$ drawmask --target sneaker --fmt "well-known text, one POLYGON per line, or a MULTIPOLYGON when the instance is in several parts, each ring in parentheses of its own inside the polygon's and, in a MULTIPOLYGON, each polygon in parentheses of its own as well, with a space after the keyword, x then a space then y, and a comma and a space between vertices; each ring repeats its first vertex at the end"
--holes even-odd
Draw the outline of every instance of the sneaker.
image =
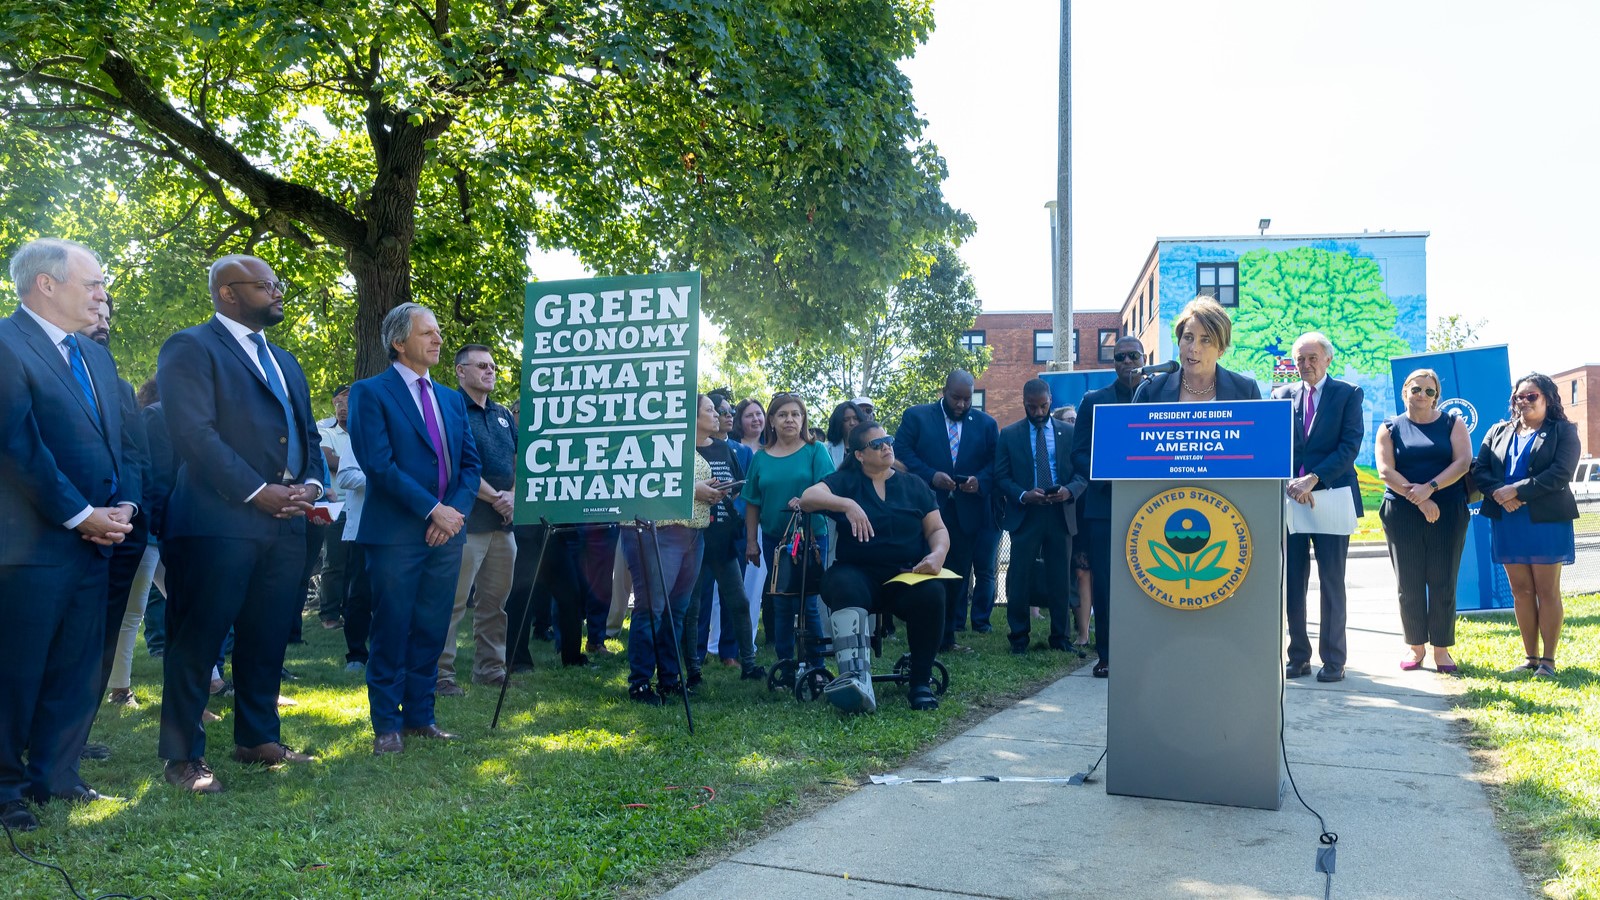
POLYGON ((349 661, 344 668, 345 673, 357 675, 364 675, 366 670, 366 664, 359 661, 349 661))
POLYGON ((752 665, 751 667, 743 669, 740 675, 740 680, 765 680, 768 674, 765 667, 758 665, 752 665))
POLYGON ((334 618, 332 619, 322 619, 321 624, 324 629, 333 630, 341 629, 345 626, 342 618, 334 618))
POLYGON ((910 688, 909 694, 909 704, 911 709, 919 711, 929 711, 936 710, 940 704, 930 685, 925 684, 910 688))
POLYGON ((695 685, 691 684, 686 688, 679 684, 671 684, 669 685, 657 685, 656 690, 659 696, 664 699, 678 696, 686 692, 690 697, 697 696, 697 690, 695 685))
POLYGON ((449 680, 443 680, 438 682, 435 692, 435 697, 460 697, 465 695, 465 690, 453 681, 449 680))
POLYGON ((130 688, 117 688, 111 690, 107 700, 109 704, 123 707, 127 709, 139 709, 140 705, 130 688))
POLYGON ((647 682, 630 687, 628 695, 630 700, 650 706, 659 707, 663 705, 663 699, 647 682))

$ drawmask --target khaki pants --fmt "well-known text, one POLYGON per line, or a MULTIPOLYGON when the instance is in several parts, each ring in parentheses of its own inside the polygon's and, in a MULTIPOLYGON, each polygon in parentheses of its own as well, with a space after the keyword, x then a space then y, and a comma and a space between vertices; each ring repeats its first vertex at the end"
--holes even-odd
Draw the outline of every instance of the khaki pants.
POLYGON ((472 674, 477 681, 506 675, 506 645, 508 624, 505 603, 511 587, 516 551, 514 536, 510 531, 468 533, 457 584, 453 611, 445 645, 438 663, 438 678, 440 682, 456 680, 455 659, 457 652, 457 629, 464 615, 469 595, 476 584, 473 630, 475 652, 472 674))

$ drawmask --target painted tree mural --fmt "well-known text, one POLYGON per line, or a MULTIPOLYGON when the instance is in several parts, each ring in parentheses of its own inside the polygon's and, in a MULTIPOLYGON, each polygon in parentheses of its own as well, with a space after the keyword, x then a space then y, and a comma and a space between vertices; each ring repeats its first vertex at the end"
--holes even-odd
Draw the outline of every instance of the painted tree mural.
POLYGON ((1290 354, 1293 341, 1306 331, 1322 331, 1333 342, 1336 354, 1329 374, 1337 377, 1349 370, 1371 373, 1387 371, 1389 358, 1414 352, 1395 332, 1398 311, 1384 290, 1383 274, 1376 260, 1318 247, 1300 247, 1283 251, 1253 250, 1239 257, 1240 302, 1233 318, 1233 344, 1229 354, 1230 367, 1269 382, 1274 361, 1290 354))

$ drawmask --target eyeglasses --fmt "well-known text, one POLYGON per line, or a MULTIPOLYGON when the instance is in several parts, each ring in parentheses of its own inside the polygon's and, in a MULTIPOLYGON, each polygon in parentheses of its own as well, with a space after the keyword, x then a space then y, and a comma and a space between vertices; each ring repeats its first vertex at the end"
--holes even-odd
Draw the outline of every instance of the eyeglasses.
POLYGON ((285 281, 271 281, 260 280, 256 281, 239 281, 227 283, 223 286, 233 287, 242 284, 252 285, 261 290, 269 293, 275 291, 281 294, 287 294, 290 289, 289 283, 285 281))
POLYGON ((496 363, 492 362, 479 362, 475 363, 463 363, 459 364, 461 367, 476 368, 482 371, 496 371, 498 367, 496 363))
POLYGON ((1113 359, 1117 362, 1139 361, 1143 359, 1144 355, 1141 351, 1114 352, 1113 359))
POLYGON ((888 435, 868 441, 861 449, 863 450, 881 450, 892 447, 893 441, 893 437, 888 435))
POLYGON ((1410 389, 1410 395, 1424 394, 1428 397, 1435 397, 1437 393, 1434 388, 1425 388, 1413 385, 1410 389))
POLYGON ((1537 392, 1530 392, 1532 393, 1513 394, 1513 400, 1522 402, 1527 404, 1531 404, 1541 399, 1543 395, 1537 392))

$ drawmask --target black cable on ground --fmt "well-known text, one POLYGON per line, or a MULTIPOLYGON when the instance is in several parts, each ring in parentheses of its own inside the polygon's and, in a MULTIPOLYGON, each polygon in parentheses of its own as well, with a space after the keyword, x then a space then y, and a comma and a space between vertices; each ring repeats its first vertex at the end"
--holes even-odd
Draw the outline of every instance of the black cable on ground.
POLYGON ((80 900, 158 900, 157 896, 150 894, 137 896, 125 893, 109 893, 90 898, 78 891, 68 873, 59 866, 32 858, 22 851, 17 844, 11 828, 1 820, 0 827, 4 828, 10 847, 20 858, 33 865, 52 870, 60 874, 72 895, 80 900))
POLYGON ((1321 830, 1316 856, 1315 871, 1325 874, 1325 885, 1324 896, 1325 900, 1331 900, 1331 883, 1335 868, 1336 847, 1338 835, 1328 829, 1325 818, 1304 800, 1293 777, 1286 749, 1286 712, 1285 705, 1286 681, 1280 684, 1280 749, 1284 762, 1285 770, 1297 800, 1318 819, 1321 830))

